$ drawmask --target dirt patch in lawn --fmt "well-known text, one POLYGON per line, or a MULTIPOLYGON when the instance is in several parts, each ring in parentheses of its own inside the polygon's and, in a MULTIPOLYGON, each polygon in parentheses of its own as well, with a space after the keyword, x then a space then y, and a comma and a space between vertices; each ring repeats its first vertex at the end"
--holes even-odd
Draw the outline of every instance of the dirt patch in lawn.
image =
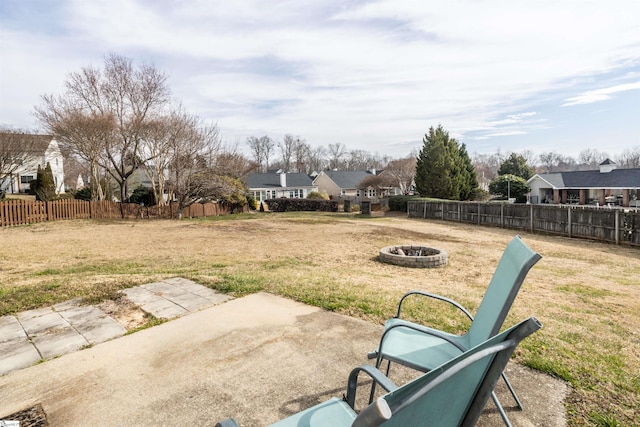
POLYGON ((138 306, 129 300, 124 295, 120 294, 114 299, 106 300, 99 304, 98 307, 100 309, 108 315, 116 320, 129 331, 142 326, 147 322, 144 311, 138 306))

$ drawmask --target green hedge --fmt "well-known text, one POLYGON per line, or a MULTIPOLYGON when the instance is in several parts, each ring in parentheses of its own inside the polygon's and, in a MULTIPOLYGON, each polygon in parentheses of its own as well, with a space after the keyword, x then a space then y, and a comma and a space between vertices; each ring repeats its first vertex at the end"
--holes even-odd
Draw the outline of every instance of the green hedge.
POLYGON ((270 211, 275 212, 311 211, 336 212, 338 211, 338 202, 329 200, 311 199, 283 198, 279 198, 275 199, 270 199, 265 201, 270 211))
POLYGON ((414 200, 420 198, 417 196, 390 196, 389 199, 389 210, 394 211, 407 212, 407 202, 410 200, 414 200))

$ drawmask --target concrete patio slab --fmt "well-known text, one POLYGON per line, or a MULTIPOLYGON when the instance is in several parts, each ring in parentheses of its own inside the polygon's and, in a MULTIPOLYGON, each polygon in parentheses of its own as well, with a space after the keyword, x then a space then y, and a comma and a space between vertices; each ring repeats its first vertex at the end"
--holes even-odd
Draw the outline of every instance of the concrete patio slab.
MULTIPOLYGON (((81 299, 77 298, 47 307, 22 312, 14 316, 4 316, 0 318, 0 375, 30 366, 41 360, 55 357, 122 336, 127 332, 126 328, 97 307, 83 304, 81 299)), ((157 317, 166 319, 178 317, 229 300, 230 297, 183 278, 171 278, 159 282, 131 288, 124 291, 132 301, 157 317)))
POLYGON ((69 323, 50 307, 45 310, 34 310, 18 313, 18 319, 27 334, 32 337, 39 335, 42 332, 50 329, 59 328, 64 328, 69 326, 69 323))
POLYGON ((140 307, 144 311, 153 315, 158 318, 163 318, 168 319, 178 317, 188 313, 188 310, 166 299, 161 295, 159 295, 143 287, 139 287, 135 288, 122 290, 126 297, 140 307))
MULTIPOLYGON (((161 425, 214 425, 216 421, 232 416, 244 426, 263 426, 327 399, 344 394, 348 375, 352 368, 367 362, 366 355, 378 342, 383 326, 329 312, 265 293, 259 293, 229 301, 142 331, 113 340, 27 368, 0 377, 0 417, 41 403, 51 426, 121 425, 134 426, 161 425)), ((509 364, 510 379, 525 405, 525 411, 514 410, 508 394, 503 388, 496 389, 514 427, 539 426, 562 427, 566 425, 563 404, 566 387, 562 382, 515 364, 509 364)), ((490 401, 478 425, 502 427, 503 423, 490 401)), ((399 383, 406 382, 414 373, 394 368, 391 379, 399 383)))
POLYGON ((10 341, 5 341, 0 343, 0 375, 15 370, 24 368, 33 365, 42 359, 36 348, 32 343, 25 339, 17 339, 10 341))
POLYGON ((124 290, 125 296, 136 304, 140 306, 142 310, 153 315, 158 318, 170 319, 200 310, 206 307, 224 302, 232 298, 227 295, 222 294, 184 278, 172 278, 124 290))
POLYGON ((76 351, 84 347, 89 346, 90 343, 72 327, 69 324, 68 326, 48 329, 36 336, 32 336, 32 341, 43 359, 48 359, 52 358, 76 351))
POLYGON ((26 334, 23 328, 17 318, 13 316, 2 316, 0 319, 0 344, 4 342, 22 339, 26 339, 26 334))
POLYGON ((125 327, 96 307, 92 306, 84 306, 77 310, 73 309, 60 312, 61 316, 71 323, 77 332, 83 336, 90 344, 97 344, 121 336, 127 332, 125 327))

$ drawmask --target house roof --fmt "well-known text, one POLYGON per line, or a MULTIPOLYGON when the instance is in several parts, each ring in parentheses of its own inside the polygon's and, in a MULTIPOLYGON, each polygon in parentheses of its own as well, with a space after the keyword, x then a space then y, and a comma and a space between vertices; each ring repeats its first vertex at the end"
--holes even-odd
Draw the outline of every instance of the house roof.
POLYGON ((605 188, 610 189, 617 188, 628 189, 640 187, 640 168, 632 169, 614 169, 609 172, 603 173, 598 170, 549 173, 535 175, 526 182, 529 183, 537 178, 541 179, 550 184, 551 188, 562 189, 586 189, 593 188, 600 189, 605 188))
POLYGON ((329 170, 321 172, 330 178, 339 188, 344 189, 357 189, 362 180, 369 176, 374 175, 368 171, 333 171, 329 170))
MULTIPOLYGON (((273 172, 275 173, 255 173, 248 176, 246 180, 246 183, 249 188, 282 188, 280 180, 280 174, 273 172)), ((312 187, 313 183, 310 177, 303 173, 286 173, 286 188, 295 187, 312 187)))
POLYGON ((0 144, 6 143, 13 144, 19 141, 21 149, 28 148, 29 153, 41 155, 45 153, 51 142, 54 138, 50 135, 40 135, 24 133, 10 132, 0 132, 0 144))

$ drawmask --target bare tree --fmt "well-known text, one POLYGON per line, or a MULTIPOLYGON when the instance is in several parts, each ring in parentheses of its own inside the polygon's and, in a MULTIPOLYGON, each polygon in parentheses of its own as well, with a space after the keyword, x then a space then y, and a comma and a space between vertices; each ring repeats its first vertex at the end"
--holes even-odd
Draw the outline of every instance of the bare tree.
POLYGON ((260 165, 260 171, 265 172, 269 169, 270 159, 275 143, 271 138, 265 135, 265 136, 259 138, 252 136, 247 138, 247 142, 252 152, 253 157, 255 162, 260 165))
POLYGON ((616 157, 616 163, 622 168, 640 168, 640 146, 635 146, 624 150, 620 155, 616 157))
MULTIPOLYGON (((113 137, 116 127, 114 117, 110 114, 104 114, 99 111, 86 111, 82 103, 71 97, 44 95, 42 99, 42 106, 35 108, 35 115, 50 133, 54 134, 65 146, 70 147, 72 153, 87 161, 89 165, 91 188, 93 200, 104 200, 105 194, 101 181, 100 166, 107 168, 105 153, 106 141, 113 137)), ((89 74, 89 69, 84 71, 89 74)))
POLYGON ((353 150, 349 152, 348 158, 345 162, 344 167, 348 170, 361 170, 382 169, 383 163, 378 154, 372 154, 364 150, 353 150))
POLYGON ((414 156, 410 156, 402 159, 390 161, 384 171, 383 175, 388 175, 393 177, 394 185, 400 188, 401 192, 406 195, 408 194, 413 184, 413 180, 416 172, 416 168, 417 158, 414 156))
POLYGON ((190 145, 192 141, 199 141, 198 129, 200 123, 198 118, 185 112, 182 107, 178 107, 167 116, 160 116, 149 122, 146 128, 146 133, 141 143, 141 152, 143 157, 150 160, 143 164, 148 178, 151 183, 155 198, 159 205, 166 205, 165 194, 167 178, 171 171, 171 166, 175 163, 175 159, 182 151, 182 144, 190 145))
POLYGON ((309 149, 308 154, 306 166, 306 170, 310 173, 315 172, 319 172, 323 170, 328 166, 327 157, 327 150, 323 146, 319 146, 314 149, 309 149))
POLYGON ((536 155, 533 151, 529 149, 525 149, 520 152, 520 155, 524 158, 526 162, 530 167, 534 168, 536 161, 537 156, 536 155))
POLYGON ((36 143, 36 136, 29 132, 23 131, 13 130, 6 128, 0 128, 0 193, 12 187, 14 178, 26 165, 36 162, 37 156, 34 150, 36 143))
POLYGON ((254 136, 247 137, 247 144, 249 145, 253 158, 254 162, 259 165, 260 172, 263 172, 263 165, 265 160, 265 156, 263 148, 259 138, 254 136))
POLYGON ((120 200, 124 202, 128 197, 127 180, 136 169, 149 159, 142 157, 142 140, 148 135, 150 123, 163 113, 169 101, 169 90, 166 76, 152 65, 144 64, 134 69, 131 59, 113 54, 106 56, 103 71, 87 66, 79 72, 70 74, 65 84, 65 94, 57 97, 44 95, 42 107, 36 108, 36 116, 50 129, 68 143, 76 146, 75 151, 106 169, 120 187, 120 200), (90 147, 83 146, 82 141, 90 141, 90 147), (94 148, 100 155, 93 153, 94 148), (83 124, 82 128, 76 127, 83 124))
POLYGON ((237 145, 229 147, 222 147, 215 160, 215 164, 214 169, 218 175, 240 179, 245 177, 249 174, 259 170, 259 167, 257 163, 253 162, 240 153, 237 145))
POLYGON ((490 182, 497 178, 498 174, 497 172, 501 163, 500 157, 496 154, 491 155, 485 154, 479 154, 475 153, 472 162, 476 172, 478 181, 481 188, 488 191, 488 186, 490 182))
POLYGON ((266 135, 260 138, 260 144, 262 145, 264 154, 265 164, 265 171, 269 170, 270 160, 273 150, 275 146, 275 142, 269 137, 266 135))
POLYGON ((313 172, 310 168, 310 158, 312 150, 309 144, 307 144, 305 140, 297 137, 297 139, 294 151, 294 156, 295 168, 296 172, 309 174, 313 172))
POLYGON ((539 158, 542 166, 547 173, 553 172, 557 169, 559 164, 562 160, 562 156, 557 153, 553 152, 547 152, 540 154, 539 158))
POLYGON ((180 130, 171 141, 171 152, 168 191, 177 201, 178 218, 181 218, 184 208, 205 198, 214 196, 210 180, 213 173, 212 167, 221 145, 217 125, 201 126, 199 120, 192 116, 185 116, 186 120, 180 130))
POLYGON ((376 191, 376 195, 381 196, 385 195, 391 187, 396 186, 396 179, 392 175, 385 173, 377 175, 370 175, 366 177, 359 183, 358 187, 363 190, 370 188, 372 188, 376 191))
POLYGON ((589 168, 597 167, 604 160, 609 157, 607 153, 601 152, 595 149, 588 149, 581 150, 578 156, 578 162, 582 165, 584 165, 589 168))
POLYGON ((282 142, 278 142, 278 147, 280 150, 282 161, 283 170, 286 172, 291 172, 291 168, 292 160, 296 147, 297 142, 301 139, 298 136, 297 140, 293 135, 287 134, 283 138, 282 142))
POLYGON ((341 169, 344 165, 344 157, 346 153, 346 146, 340 143, 337 143, 328 145, 329 165, 330 169, 341 169))

